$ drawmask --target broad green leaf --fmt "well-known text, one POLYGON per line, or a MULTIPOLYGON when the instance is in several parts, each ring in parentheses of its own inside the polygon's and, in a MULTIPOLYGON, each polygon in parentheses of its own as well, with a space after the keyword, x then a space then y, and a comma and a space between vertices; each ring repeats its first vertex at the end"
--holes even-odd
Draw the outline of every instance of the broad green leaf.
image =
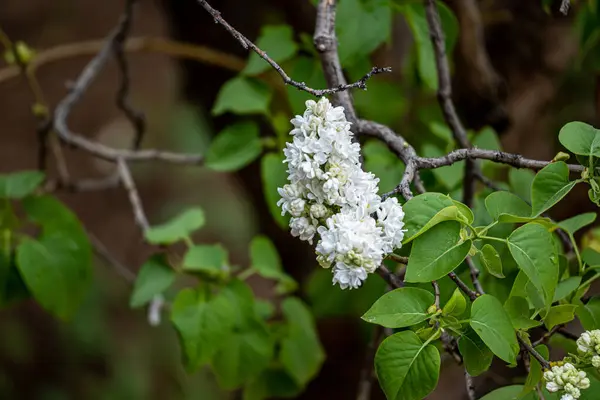
POLYGON ((22 205, 29 219, 42 227, 42 233, 38 239, 23 239, 17 249, 17 265, 21 275, 27 286, 37 301, 46 309, 62 319, 68 319, 76 312, 88 288, 92 274, 92 250, 84 229, 74 214, 60 202, 51 196, 41 196, 39 197, 28 197, 23 200, 22 205))
POLYGON ((453 202, 448 196, 438 193, 429 192, 414 197, 405 203, 403 207, 405 214, 405 218, 404 222, 406 231, 405 236, 404 243, 408 243, 424 232, 426 227, 430 228, 436 224, 445 220, 454 219, 455 214, 452 213, 453 208, 444 210, 449 207, 456 207, 453 202), (444 212, 440 213, 443 209, 444 212))
POLYGON ((476 299, 472 304, 470 325, 487 346, 491 349, 494 354, 508 363, 515 363, 519 347, 515 333, 510 319, 499 300, 492 296, 486 294, 476 299))
POLYGON ((473 329, 468 329, 460 338, 458 342, 459 350, 462 356, 465 367, 468 373, 472 376, 477 376, 488 370, 493 360, 493 353, 485 344, 473 329))
POLYGON ((454 221, 445 221, 428 230, 419 237, 413 244, 406 272, 405 280, 408 282, 430 282, 441 278, 456 268, 467 256, 472 244, 471 240, 461 241, 460 232, 461 227, 459 223, 454 221))
POLYGON ((521 396, 524 386, 522 385, 512 385, 510 386, 506 386, 496 389, 482 397, 480 400, 537 400, 537 396, 532 393, 527 394, 524 398, 521 396))
POLYGON ((368 322, 381 325, 388 328, 399 328, 411 326, 426 320, 429 316, 427 309, 434 304, 434 295, 427 290, 411 287, 406 287, 393 290, 385 294, 376 301, 373 305, 361 318, 368 322))
MULTIPOLYGON (((276 26, 265 26, 261 29, 261 33, 255 43, 259 48, 267 53, 269 57, 279 64, 293 57, 297 50, 297 46, 294 41, 292 28, 288 25, 278 25, 276 26)), ((255 75, 266 71, 272 68, 268 63, 254 52, 251 52, 248 63, 242 73, 249 75, 255 75)))
POLYGON ((549 209, 568 194, 578 181, 569 181, 569 172, 568 167, 563 161, 555 162, 549 164, 536 174, 532 184, 531 199, 532 197, 532 216, 537 217, 549 209))
POLYGON ((582 278, 579 276, 573 276, 575 277, 570 277, 558 283, 556 290, 554 295, 553 302, 556 302, 565 299, 579 287, 582 278))
POLYGON ((277 204, 277 203, 281 197, 276 189, 283 187, 287 182, 286 164, 283 163, 283 156, 276 153, 268 153, 261 158, 261 176, 264 196, 272 217, 278 224, 282 228, 287 230, 288 226, 289 216, 281 216, 281 208, 277 204))
MULTIPOLYGON (((309 87, 318 88, 323 88, 327 86, 323 73, 320 61, 315 57, 299 56, 290 62, 292 64, 288 71, 290 76, 299 82, 305 82, 309 87)), ((294 114, 302 114, 306 108, 305 101, 310 99, 314 100, 314 96, 304 91, 299 90, 291 85, 287 85, 286 90, 291 109, 294 114)))
POLYGON ((0 174, 0 198, 21 199, 34 192, 41 184, 44 180, 45 176, 43 172, 37 171, 20 171, 15 173, 5 174, 0 174))
POLYGON ((600 157, 600 132, 592 126, 582 122, 576 121, 574 122, 570 122, 562 127, 559 133, 559 140, 562 145, 576 155, 600 157))
POLYGON ((229 112, 241 115, 256 114, 263 114, 267 115, 269 112, 269 106, 272 95, 271 89, 265 84, 259 81, 249 78, 238 76, 228 81, 221 87, 211 113, 216 116, 229 112))
POLYGON ((165 291, 175 280, 176 274, 167 261, 165 256, 161 254, 150 257, 142 266, 138 274, 134 285, 133 292, 130 299, 130 307, 135 308, 140 307, 148 302, 155 296, 165 291))
POLYGON ((253 329, 246 329, 242 331, 234 333, 222 342, 220 349, 216 352, 212 362, 212 366, 220 386, 225 389, 231 390, 239 387, 250 380, 258 376, 263 370, 267 368, 273 356, 274 348, 274 344, 271 339, 267 330, 262 326, 257 324, 253 329))
POLYGON ((533 179, 535 178, 535 174, 533 171, 526 169, 521 169, 511 168, 509 171, 509 181, 512 191, 519 197, 524 200, 528 203, 531 203, 531 190, 533 179))
POLYGON ((592 212, 586 213, 577 215, 573 217, 559 222, 558 225, 560 228, 572 234, 586 226, 592 224, 596 219, 598 213, 592 212))
POLYGON ((541 322, 531 319, 531 314, 528 301, 524 298, 519 296, 513 296, 508 299, 504 305, 504 308, 508 315, 515 330, 528 330, 534 327, 541 325, 541 322))
POLYGON ((145 232, 145 239, 151 244, 171 244, 189 237, 189 235, 203 226, 205 222, 205 218, 203 210, 197 207, 193 207, 184 211, 167 222, 150 228, 150 229, 145 232))
POLYGON ((369 54, 389 38, 391 33, 392 13, 389 5, 385 2, 352 0, 346 0, 339 3, 337 7, 337 17, 341 21, 346 21, 342 24, 336 24, 336 30, 339 43, 339 58, 343 66, 351 65, 356 59, 369 54))
POLYGON ((299 299, 292 297, 288 297, 282 303, 282 311, 288 323, 288 334, 281 342, 280 360, 282 364, 298 384, 304 385, 314 377, 318 372, 325 358, 325 356, 317 335, 313 318, 309 310, 299 299))
POLYGON ((508 238, 508 246, 511 254, 517 263, 519 267, 527 276, 538 291, 543 294, 544 303, 547 305, 551 304, 558 281, 558 255, 554 245, 552 236, 542 225, 535 223, 528 223, 514 231, 508 238))
POLYGON ((214 138, 208 150, 205 161, 205 165, 209 168, 216 171, 236 171, 246 166, 258 158, 262 151, 262 144, 259 135, 258 126, 253 122, 248 121, 236 123, 227 127, 214 138))
MULTIPOLYGON (((448 166, 433 169, 432 171, 438 182, 442 184, 446 189, 450 191, 457 187, 462 182, 464 173, 464 161, 461 161, 448 166)), ((422 149, 423 157, 434 158, 444 156, 446 153, 440 149, 430 144, 425 144, 422 149)))
POLYGON ((238 279, 232 279, 227 285, 222 288, 221 295, 227 298, 230 303, 231 304, 234 316, 234 329, 239 330, 249 327, 254 327, 257 320, 256 305, 254 294, 252 290, 245 282, 238 279))
POLYGON ((485 200, 486 209, 490 215, 494 220, 498 220, 501 215, 506 214, 521 217, 529 217, 531 214, 531 207, 523 200, 512 193, 507 191, 496 191, 487 196, 485 200))
POLYGON ((280 258, 274 245, 266 236, 259 235, 254 237, 250 245, 250 251, 251 267, 262 276, 269 279, 273 279, 279 281, 279 288, 278 292, 285 293, 295 290, 297 287, 297 282, 283 271, 280 258))
MULTIPOLYGON (((532 391, 536 388, 537 384, 542 380, 543 375, 542 366, 533 355, 529 355, 530 361, 530 370, 523 388, 522 395, 526 394, 532 391)), ((548 347, 542 344, 535 347, 535 350, 540 354, 546 359, 549 359, 549 352, 548 347)))
POLYGON ((498 278, 503 278, 505 277, 502 271, 502 262, 500 256, 497 251, 493 246, 489 244, 485 244, 481 249, 479 254, 482 263, 490 274, 498 278))
POLYGON ((453 293, 451 297, 442 309, 444 315, 448 315, 459 316, 465 312, 467 305, 466 299, 460 290, 456 288, 453 293))
POLYGON ((588 330, 600 329, 600 298, 592 298, 585 304, 578 306, 576 313, 584 329, 590 331, 588 330))
POLYGON ((221 244, 209 245, 203 245, 192 245, 187 251, 184 256, 182 266, 185 271, 205 273, 209 275, 214 276, 228 273, 229 269, 227 260, 228 256, 226 249, 221 244))
POLYGON ((526 274, 523 270, 519 270, 519 271, 514 281, 510 292, 509 297, 514 297, 516 296, 526 298, 527 296, 526 288, 529 282, 526 274))
POLYGON ((253 238, 250 244, 250 256, 251 266, 263 276, 269 278, 278 278, 282 273, 281 261, 278 252, 274 245, 268 237, 262 235, 258 235, 253 238))
POLYGON ((194 371, 210 360, 223 343, 232 334, 231 330, 235 321, 235 312, 230 301, 226 296, 219 294, 213 297, 203 288, 193 289, 187 288, 180 291, 174 301, 171 310, 171 320, 178 332, 183 350, 185 364, 188 371, 194 371))
POLYGON ((544 318, 544 324, 548 330, 552 329, 554 326, 568 323, 574 319, 574 314, 578 306, 570 304, 565 305, 559 305, 551 307, 548 312, 544 318))
POLYGON ((437 385, 440 367, 440 353, 432 344, 424 345, 415 333, 411 331, 403 331, 388 337, 380 344, 375 356, 375 370, 381 386, 388 400, 419 400, 427 396, 437 385))

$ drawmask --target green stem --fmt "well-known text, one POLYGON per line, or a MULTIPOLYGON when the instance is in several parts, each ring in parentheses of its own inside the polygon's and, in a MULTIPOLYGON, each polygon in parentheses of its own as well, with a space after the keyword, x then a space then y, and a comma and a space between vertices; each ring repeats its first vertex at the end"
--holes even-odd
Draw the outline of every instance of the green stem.
POLYGON ((237 278, 241 280, 245 280, 256 273, 256 271, 252 268, 248 268, 241 272, 237 277, 237 278))
POLYGON ((599 278, 600 278, 600 273, 596 273, 596 274, 580 285, 580 287, 584 287, 591 284, 594 281, 599 278))
POLYGON ((483 235, 485 236, 480 236, 477 238, 484 240, 488 240, 500 242, 506 244, 506 239, 497 238, 495 237, 487 236, 483 235))

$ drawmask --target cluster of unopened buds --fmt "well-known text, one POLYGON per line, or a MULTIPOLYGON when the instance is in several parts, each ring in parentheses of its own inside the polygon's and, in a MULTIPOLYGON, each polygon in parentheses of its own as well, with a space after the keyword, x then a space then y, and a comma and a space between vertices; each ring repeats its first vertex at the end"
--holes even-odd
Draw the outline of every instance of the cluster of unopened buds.
POLYGON ((585 372, 577 369, 573 364, 560 362, 553 366, 552 366, 551 370, 545 372, 543 376, 546 383, 546 389, 552 393, 561 391, 565 393, 562 394, 561 400, 571 400, 578 399, 581 395, 581 390, 589 388, 590 384, 590 381, 585 372))
POLYGON ((288 142, 284 151, 289 183, 278 189, 281 198, 278 203, 282 210, 282 215, 291 214, 290 227, 292 235, 310 243, 317 238, 316 252, 318 262, 325 268, 333 267, 333 284, 339 284, 342 289, 359 287, 365 279, 379 267, 385 256, 400 247, 404 234, 404 213, 396 198, 388 198, 384 202, 378 194, 379 179, 369 172, 363 171, 360 164, 360 145, 352 141, 351 124, 346 120, 343 107, 333 107, 325 97, 317 102, 310 100, 305 103, 307 108, 302 116, 296 116, 291 122, 294 127, 289 134, 293 137, 292 143, 288 142))

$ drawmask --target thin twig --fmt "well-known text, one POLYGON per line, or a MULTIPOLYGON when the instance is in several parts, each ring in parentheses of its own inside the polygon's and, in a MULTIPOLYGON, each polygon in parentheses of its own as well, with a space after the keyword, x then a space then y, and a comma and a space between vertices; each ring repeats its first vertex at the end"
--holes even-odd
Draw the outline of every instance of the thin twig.
POLYGON ((452 356, 453 360, 458 364, 461 365, 463 362, 462 356, 458 350, 458 345, 456 339, 450 335, 445 331, 441 333, 440 339, 445 351, 452 356))
POLYGON ((115 162, 121 159, 125 161, 160 160, 173 163, 196 164, 202 162, 202 157, 198 155, 191 155, 153 150, 138 150, 116 149, 90 140, 71 131, 67 124, 67 119, 72 109, 80 100, 92 82, 106 63, 112 51, 113 43, 124 25, 126 20, 123 16, 119 24, 108 37, 105 45, 102 49, 86 66, 74 84, 69 94, 60 102, 55 111, 54 126, 61 140, 105 160, 115 162))
POLYGON ((563 15, 567 15, 570 7, 570 0, 562 0, 561 2, 560 11, 563 15))
POLYGON ((434 290, 435 301, 434 303, 436 307, 436 309, 439 309, 440 307, 440 290, 439 285, 436 280, 433 280, 431 283, 434 290))
POLYGON ((548 361, 544 359, 544 357, 540 354, 518 334, 517 333, 517 338, 522 347, 524 348, 540 363, 544 370, 546 370, 550 369, 550 365, 548 361))
POLYGON ((479 296, 478 293, 472 290, 453 272, 452 272, 448 274, 448 275, 455 283, 461 291, 469 297, 471 301, 474 301, 479 296))
POLYGON ((341 92, 354 88, 366 89, 366 81, 373 75, 385 72, 389 72, 390 68, 374 68, 360 80, 351 84, 342 84, 326 89, 314 89, 309 87, 303 82, 298 82, 290 78, 280 65, 268 56, 267 53, 259 48, 251 41, 233 27, 222 17, 220 12, 211 7, 205 0, 196 0, 204 9, 211 14, 215 21, 221 25, 241 44, 244 49, 250 49, 263 59, 279 74, 285 83, 318 97, 341 92))
POLYGON ((398 263, 403 265, 407 265, 408 263, 408 257, 402 256, 400 256, 394 253, 391 253, 386 256, 386 257, 391 260, 398 263))
POLYGON ((128 268, 115 258, 102 242, 98 239, 95 235, 88 231, 87 235, 97 255, 101 257, 110 264, 111 264, 117 273, 126 281, 130 284, 134 283, 136 279, 136 275, 128 268))
POLYGON ((130 79, 129 67, 127 61, 124 50, 124 44, 131 29, 131 23, 133 18, 134 4, 137 0, 126 0, 125 10, 123 14, 123 22, 122 29, 119 30, 113 42, 113 51, 115 55, 120 73, 121 80, 119 89, 117 93, 117 105, 127 117, 131 123, 135 133, 134 134, 132 149, 135 150, 139 149, 146 129, 146 122, 144 114, 134 109, 129 101, 130 79))
POLYGON ((473 378, 468 372, 465 368, 464 374, 465 372, 465 375, 466 389, 469 400, 475 400, 477 399, 476 394, 473 378))
POLYGON ((142 203, 137 188, 133 179, 129 168, 125 160, 122 159, 118 159, 117 164, 120 178, 124 188, 126 189, 133 211, 136 224, 138 225, 142 232, 146 232, 150 227, 148 220, 144 211, 142 203))
POLYGON ((373 368, 374 364, 374 357, 378 346, 384 334, 383 326, 377 325, 373 328, 372 338, 367 347, 363 365, 361 369, 358 390, 357 400, 369 400, 371 396, 371 391, 374 378, 373 368))
POLYGON ((474 263, 471 257, 467 257, 466 262, 469 268, 470 272, 471 279, 474 287, 477 293, 482 294, 484 293, 484 291, 478 278, 479 278, 480 271, 479 270, 474 263))
POLYGON ((397 275, 389 270, 382 264, 377 270, 378 274, 383 277, 383 278, 391 287, 395 289, 404 287, 404 283, 402 280, 402 278, 397 275))

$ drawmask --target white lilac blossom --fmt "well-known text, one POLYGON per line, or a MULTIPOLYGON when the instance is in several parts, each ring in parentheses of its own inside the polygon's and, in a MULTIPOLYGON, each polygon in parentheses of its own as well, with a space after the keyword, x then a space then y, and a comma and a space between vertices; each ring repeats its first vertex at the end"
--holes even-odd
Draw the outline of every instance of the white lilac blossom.
POLYGON ((565 363, 561 365, 552 366, 551 370, 545 372, 543 376, 546 383, 546 389, 552 393, 561 391, 565 392, 562 395, 561 400, 571 400, 578 399, 581 395, 580 390, 589 388, 590 384, 590 380, 586 377, 586 373, 577 369, 576 367, 569 363, 565 363))
POLYGON ((352 133, 342 107, 333 107, 326 98, 317 101, 307 100, 305 113, 290 120, 294 127, 290 133, 294 140, 284 148, 285 161, 288 165, 288 184, 278 190, 281 197, 278 203, 282 210, 282 215, 289 214, 291 234, 312 244, 316 234, 318 238, 316 249, 318 262, 325 268, 332 267, 334 284, 339 284, 342 289, 359 287, 369 274, 377 269, 387 254, 400 247, 404 234, 403 211, 396 198, 390 198, 382 202, 381 198, 377 193, 379 180, 373 173, 362 171, 360 163, 360 145, 352 141, 352 133))

